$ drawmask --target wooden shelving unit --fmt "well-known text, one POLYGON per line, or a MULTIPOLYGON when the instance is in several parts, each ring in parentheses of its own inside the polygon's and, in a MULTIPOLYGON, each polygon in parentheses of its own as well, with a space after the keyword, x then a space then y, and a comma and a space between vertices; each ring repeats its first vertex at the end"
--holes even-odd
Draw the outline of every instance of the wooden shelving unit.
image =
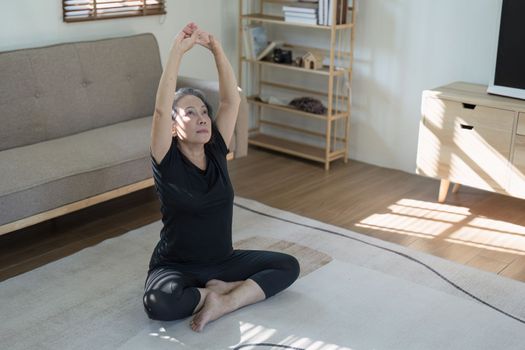
MULTIPOLYGON (((302 23, 286 22, 284 21, 284 17, 280 16, 276 16, 260 14, 255 13, 253 14, 248 14, 240 16, 244 19, 252 20, 253 21, 271 23, 284 25, 297 26, 303 27, 320 29, 327 30, 331 30, 332 26, 318 25, 300 24, 302 23)), ((334 25, 335 29, 343 29, 352 28, 353 23, 346 24, 334 25)), ((288 2, 284 1, 283 4, 290 4, 295 2, 288 2)), ((272 3, 278 3, 277 2, 272 3)))
MULTIPOLYGON (((300 143, 269 135, 259 133, 250 138, 251 144, 273 150, 281 152, 324 163, 325 161, 325 154, 324 149, 300 143)), ((345 156, 344 150, 330 152, 329 159, 331 161, 342 158, 345 156)))
MULTIPOLYGON (((297 114, 316 119, 324 120, 328 120, 328 115, 318 114, 311 113, 300 110, 290 106, 286 106, 275 104, 268 103, 256 100, 253 96, 247 98, 249 102, 259 106, 264 107, 270 108, 287 112, 297 114)), ((346 117, 347 113, 342 111, 337 111, 333 110, 331 117, 332 120, 342 119, 346 117)))
POLYGON ((344 75, 348 73, 347 69, 336 70, 335 72, 331 72, 329 68, 325 67, 315 70, 308 69, 291 65, 286 64, 274 63, 270 61, 259 61, 255 60, 247 59, 243 57, 241 61, 275 68, 292 70, 302 72, 309 74, 317 74, 321 75, 328 76, 332 74, 335 76, 340 76, 344 75))
MULTIPOLYGON (((326 170, 329 170, 331 161, 342 159, 347 163, 348 155, 348 142, 351 101, 347 87, 351 82, 353 58, 355 14, 355 0, 347 10, 347 23, 328 25, 318 25, 286 22, 282 16, 266 12, 267 6, 298 4, 304 3, 291 0, 239 0, 239 81, 243 89, 248 90, 250 86, 255 85, 257 92, 248 97, 255 119, 255 126, 250 131, 249 143, 256 146, 323 163, 326 170), (254 23, 260 24, 266 27, 277 25, 305 28, 305 36, 309 30, 320 30, 328 34, 329 48, 321 48, 285 43, 279 46, 294 53, 307 51, 321 53, 329 58, 329 65, 316 70, 303 68, 290 64, 276 63, 270 60, 261 60, 249 59, 243 56, 243 26, 254 23), (257 98, 264 87, 284 89, 299 97, 308 96, 323 100, 327 110, 325 114, 308 113, 286 105, 267 103, 257 98), (326 86, 322 91, 311 89, 306 86, 298 86, 287 83, 263 80, 261 75, 266 70, 283 70, 283 73, 296 74, 327 79, 326 86), (320 121, 324 124, 323 130, 312 130, 289 122, 292 118, 305 118, 320 121), (296 135, 295 141, 284 137, 277 137, 262 130, 266 126, 296 135), (272 120, 265 118, 272 111, 289 115, 288 122, 272 120), (297 142, 297 134, 313 139, 317 139, 322 146, 314 146, 310 143, 297 142), (247 83, 243 84, 243 66, 249 65, 253 72, 247 78, 247 83), (349 63, 345 66, 336 67, 336 62, 340 63, 345 61, 349 63), (252 12, 258 7, 258 13, 252 12), (250 12, 245 14, 245 8, 250 12)), ((332 23, 336 23, 336 5, 331 15, 332 23)))

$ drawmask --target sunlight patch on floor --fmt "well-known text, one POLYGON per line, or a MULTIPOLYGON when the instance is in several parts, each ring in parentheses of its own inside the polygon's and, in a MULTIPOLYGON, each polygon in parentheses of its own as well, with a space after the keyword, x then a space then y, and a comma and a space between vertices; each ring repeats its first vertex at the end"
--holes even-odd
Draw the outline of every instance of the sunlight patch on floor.
POLYGON ((521 255, 525 255, 524 251, 517 250, 510 248, 505 248, 494 246, 490 246, 483 244, 472 242, 448 238, 444 240, 447 242, 478 248, 480 248, 493 251, 514 254, 521 255))
POLYGON ((426 208, 422 206, 415 206, 413 202, 409 205, 400 203, 405 201, 400 201, 395 204, 388 207, 388 209, 395 213, 399 215, 405 215, 410 217, 430 219, 439 221, 448 222, 459 222, 465 219, 466 216, 471 215, 468 213, 462 213, 462 209, 455 212, 448 210, 440 210, 436 208, 426 208))
POLYGON ((443 233, 450 229, 453 225, 466 219, 470 214, 469 208, 455 206, 444 204, 421 201, 410 199, 401 199, 387 208, 390 212, 382 214, 373 214, 355 225, 359 227, 369 228, 381 231, 401 234, 430 239, 443 233))
POLYGON ((475 227, 471 227, 469 222, 469 226, 463 227, 454 232, 446 241, 454 243, 459 243, 486 249, 511 253, 525 255, 525 236, 517 235, 513 233, 504 232, 500 229, 497 230, 483 229, 475 227))
POLYGON ((271 329, 258 325, 254 325, 250 323, 245 322, 241 322, 240 329, 241 334, 241 338, 240 343, 263 343, 273 335, 276 331, 275 329, 271 329))
POLYGON ((383 231, 396 233, 424 238, 432 238, 444 232, 452 227, 452 223, 448 223, 443 220, 434 220, 408 216, 396 213, 389 214, 374 214, 363 220, 355 226, 371 228, 383 231))
POLYGON ((471 214, 469 207, 463 207, 433 202, 422 201, 418 200, 410 199, 400 199, 396 204, 400 206, 404 206, 416 208, 421 209, 426 209, 431 210, 435 212, 441 212, 454 214, 459 215, 467 216, 471 214))
POLYGON ((309 350, 352 350, 351 348, 340 346, 335 344, 313 339, 306 337, 302 337, 294 335, 290 335, 279 341, 271 341, 270 338, 276 334, 277 330, 245 322, 240 322, 241 339, 240 343, 229 348, 235 349, 250 350, 259 350, 282 349, 286 346, 288 347, 309 350))
POLYGON ((525 255, 525 227, 504 221, 481 217, 474 217, 469 208, 431 202, 420 201, 411 199, 402 199, 387 207, 388 213, 373 214, 359 222, 355 226, 386 232, 432 239, 439 237, 447 242, 513 254, 525 255))
POLYGON ((502 232, 511 234, 518 235, 525 237, 525 226, 518 225, 514 224, 504 221, 480 217, 476 217, 469 222, 469 226, 478 227, 486 230, 490 230, 502 232))
POLYGON ((159 332, 150 332, 148 336, 157 337, 161 339, 175 343, 177 343, 184 346, 185 344, 177 339, 169 335, 164 327, 160 327, 158 331, 159 332))
POLYGON ((379 222, 382 220, 378 220, 378 225, 373 225, 362 223, 355 224, 356 227, 360 227, 365 228, 376 230, 384 232, 395 233, 403 235, 412 236, 420 238, 431 239, 433 238, 433 236, 413 231, 392 228, 390 227, 386 227, 384 222, 379 222))

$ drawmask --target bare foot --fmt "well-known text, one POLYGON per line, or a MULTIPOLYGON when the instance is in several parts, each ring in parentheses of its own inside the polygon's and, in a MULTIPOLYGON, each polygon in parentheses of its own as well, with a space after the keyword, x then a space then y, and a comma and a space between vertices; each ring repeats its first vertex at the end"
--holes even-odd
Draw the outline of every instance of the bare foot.
POLYGON ((242 284, 242 281, 234 282, 225 282, 221 280, 213 279, 206 283, 206 288, 219 294, 226 294, 241 284, 242 284))
POLYGON ((234 309, 230 304, 228 296, 219 294, 213 291, 210 291, 207 296, 205 300, 204 304, 202 308, 194 317, 190 323, 190 325, 193 331, 200 332, 203 330, 206 324, 217 319, 226 314, 230 312, 234 309))

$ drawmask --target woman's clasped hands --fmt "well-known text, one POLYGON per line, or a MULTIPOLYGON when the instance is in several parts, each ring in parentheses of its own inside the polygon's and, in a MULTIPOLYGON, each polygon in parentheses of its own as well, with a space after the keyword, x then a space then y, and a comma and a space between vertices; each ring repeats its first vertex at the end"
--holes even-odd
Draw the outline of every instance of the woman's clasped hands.
POLYGON ((179 49, 184 53, 190 50, 196 44, 200 45, 208 49, 213 52, 218 47, 219 43, 212 35, 205 31, 198 28, 197 24, 190 22, 179 32, 175 39, 175 46, 179 49))

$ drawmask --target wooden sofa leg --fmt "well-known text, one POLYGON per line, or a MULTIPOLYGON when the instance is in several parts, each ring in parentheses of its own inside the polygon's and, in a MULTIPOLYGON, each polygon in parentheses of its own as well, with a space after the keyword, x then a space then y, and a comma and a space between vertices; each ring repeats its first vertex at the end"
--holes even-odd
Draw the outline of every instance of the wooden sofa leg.
POLYGON ((446 199, 450 183, 450 181, 445 179, 441 179, 439 193, 438 202, 440 203, 444 203, 446 199))
POLYGON ((452 193, 456 193, 458 192, 461 185, 459 183, 455 183, 452 190, 452 193))

